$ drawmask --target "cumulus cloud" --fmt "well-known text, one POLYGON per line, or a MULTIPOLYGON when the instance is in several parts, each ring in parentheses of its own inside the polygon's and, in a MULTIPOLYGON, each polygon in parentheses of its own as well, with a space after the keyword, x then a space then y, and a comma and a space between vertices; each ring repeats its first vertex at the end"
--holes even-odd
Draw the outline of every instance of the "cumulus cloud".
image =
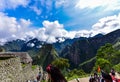
POLYGON ((6 0, 8 1, 4 0, 0 0, 0 12, 2 9, 2 11, 6 9, 14 9, 18 7, 18 6, 22 6, 25 7, 29 4, 30 0, 6 0))
POLYGON ((60 22, 56 20, 56 21, 51 22, 47 20, 43 21, 43 27, 37 28, 32 27, 32 24, 30 20, 26 20, 21 18, 21 19, 18 20, 14 17, 10 17, 5 14, 1 12, 0 15, 0 44, 2 44, 7 41, 18 39, 26 40, 26 39, 30 37, 34 38, 38 38, 40 41, 44 41, 49 43, 53 43, 57 41, 60 41, 61 42, 65 40, 66 39, 70 39, 82 37, 90 37, 94 36, 99 33, 107 34, 108 33, 117 29, 120 29, 120 14, 118 15, 110 16, 102 18, 95 24, 93 25, 91 30, 84 30, 72 31, 68 31, 64 29, 64 25, 59 23, 60 22))
POLYGON ((89 8, 93 9, 99 7, 103 7, 108 10, 115 10, 120 8, 120 1, 118 0, 80 0, 76 3, 76 7, 79 8, 84 9, 85 8, 89 8))
MULTIPOLYGON (((52 43, 58 41, 58 38, 61 38, 65 37, 67 33, 68 32, 64 29, 62 24, 58 24, 60 23, 57 21, 52 22, 46 21, 44 21, 43 24, 43 28, 40 28, 38 34, 39 35, 43 35, 38 37, 39 38, 44 40, 42 41, 45 41, 49 43, 52 43)), ((60 40, 61 39, 59 39, 59 40, 60 40)))
POLYGON ((16 18, 7 16, 6 14, 2 13, 0 13, 0 39, 1 43, 12 40, 17 39, 22 39, 24 40, 30 37, 34 38, 38 38, 39 40, 48 42, 49 43, 53 43, 57 41, 64 41, 66 37, 67 38, 71 38, 71 39, 75 37, 76 35, 77 34, 73 31, 68 32, 68 31, 64 29, 64 25, 59 23, 60 22, 56 21, 51 22, 46 20, 47 21, 43 21, 43 27, 39 28, 36 29, 31 27, 31 23, 32 24, 30 20, 27 20, 23 19, 17 20, 16 18))
POLYGON ((74 38, 83 37, 92 37, 100 33, 102 34, 106 34, 115 30, 120 29, 120 21, 119 23, 120 19, 120 14, 117 15, 111 16, 109 16, 105 17, 98 20, 98 22, 93 25, 91 29, 92 30, 84 30, 76 31, 73 33, 71 34, 75 35, 74 38))
POLYGON ((19 38, 21 38, 22 40, 24 33, 25 32, 30 30, 28 28, 31 24, 30 20, 21 19, 17 21, 16 18, 12 17, 9 17, 5 14, 1 12, 0 13, 0 20, 1 18, 0 23, 0 41, 4 42, 3 41, 11 40, 19 38))
POLYGON ((105 34, 117 29, 120 29, 120 21, 119 23, 120 19, 120 14, 118 15, 117 15, 105 17, 99 20, 98 23, 94 24, 92 27, 93 31, 95 31, 99 33, 104 33, 105 34))
POLYGON ((14 17, 10 17, 5 14, 1 12, 0 15, 0 39, 1 43, 12 40, 17 39, 23 39, 23 40, 29 37, 36 38, 37 38, 42 41, 46 41, 50 43, 56 42, 58 39, 56 38, 61 38, 65 37, 68 32, 64 29, 62 24, 58 24, 60 23, 57 21, 51 22, 47 21, 43 21, 43 27, 36 29, 31 27, 31 23, 32 24, 30 20, 28 20, 22 19, 18 20, 14 17))

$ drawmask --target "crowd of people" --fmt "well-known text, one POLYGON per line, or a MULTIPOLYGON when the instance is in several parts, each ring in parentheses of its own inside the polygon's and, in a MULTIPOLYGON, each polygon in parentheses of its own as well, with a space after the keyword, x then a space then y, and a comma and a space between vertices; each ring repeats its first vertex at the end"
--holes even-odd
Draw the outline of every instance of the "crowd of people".
POLYGON ((120 82, 120 78, 118 78, 116 77, 116 73, 114 69, 111 69, 111 72, 109 74, 105 72, 102 70, 100 74, 94 73, 94 74, 90 76, 89 82, 120 82))
MULTIPOLYGON (((26 81, 29 82, 40 82, 40 80, 41 78, 45 80, 47 82, 67 82, 67 81, 63 75, 62 74, 60 70, 58 69, 60 68, 55 67, 55 66, 50 64, 50 66, 49 64, 46 68, 46 72, 48 73, 43 74, 43 77, 41 77, 41 73, 40 71, 36 78, 36 80, 32 81, 26 81)), ((89 81, 87 82, 120 82, 120 78, 118 78, 116 77, 116 73, 114 69, 111 69, 111 72, 109 73, 104 72, 103 70, 98 73, 96 71, 94 74, 90 75, 89 81)), ((76 82, 80 82, 79 79, 76 79, 76 82)))

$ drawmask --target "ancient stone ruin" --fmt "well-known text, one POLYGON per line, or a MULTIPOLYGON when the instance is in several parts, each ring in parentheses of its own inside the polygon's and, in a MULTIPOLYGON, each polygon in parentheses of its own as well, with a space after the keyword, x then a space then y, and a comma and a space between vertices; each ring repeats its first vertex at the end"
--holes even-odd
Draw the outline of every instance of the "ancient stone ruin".
POLYGON ((32 59, 27 52, 0 52, 0 56, 1 58, 4 57, 4 58, 7 57, 19 57, 22 63, 32 63, 32 59))
POLYGON ((27 80, 31 80, 35 79, 37 75, 39 73, 39 69, 38 65, 35 69, 32 69, 32 59, 27 52, 0 52, 0 82, 26 82, 27 80))

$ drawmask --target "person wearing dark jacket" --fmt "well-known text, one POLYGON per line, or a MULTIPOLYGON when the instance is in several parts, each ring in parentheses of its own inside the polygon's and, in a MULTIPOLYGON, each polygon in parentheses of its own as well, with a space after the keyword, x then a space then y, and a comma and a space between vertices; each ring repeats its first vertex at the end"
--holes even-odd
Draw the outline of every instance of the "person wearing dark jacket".
POLYGON ((67 82, 67 81, 60 71, 59 68, 56 67, 50 64, 50 66, 49 64, 46 68, 46 70, 51 81, 52 82, 67 82))
POLYGON ((104 80, 104 82, 113 82, 112 77, 108 74, 103 71, 101 71, 102 76, 104 80))

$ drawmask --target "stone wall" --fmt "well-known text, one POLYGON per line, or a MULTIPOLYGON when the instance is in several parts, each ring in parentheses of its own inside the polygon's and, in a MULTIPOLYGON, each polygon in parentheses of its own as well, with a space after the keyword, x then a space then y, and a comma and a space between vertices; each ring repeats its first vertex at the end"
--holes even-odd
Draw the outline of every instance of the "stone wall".
POLYGON ((33 65, 29 64, 28 64, 23 68, 21 63, 20 58, 16 57, 17 58, 12 58, 4 60, 0 60, 0 82, 26 82, 27 80, 31 80, 36 78, 36 77, 39 72, 39 68, 38 67, 34 69, 33 70, 31 66, 33 65))

